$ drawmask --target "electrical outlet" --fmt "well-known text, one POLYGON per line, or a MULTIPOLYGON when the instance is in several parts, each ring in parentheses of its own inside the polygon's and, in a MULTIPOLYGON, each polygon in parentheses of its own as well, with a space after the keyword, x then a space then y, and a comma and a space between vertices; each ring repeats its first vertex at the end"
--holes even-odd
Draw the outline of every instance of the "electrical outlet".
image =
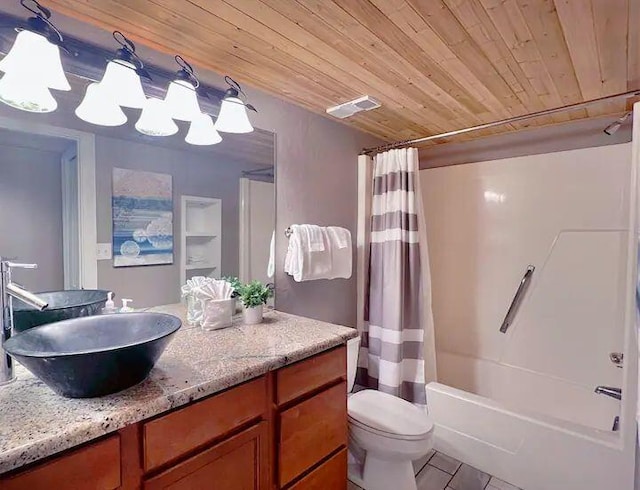
POLYGON ((97 249, 96 254, 97 256, 97 260, 112 260, 112 243, 97 243, 97 249))

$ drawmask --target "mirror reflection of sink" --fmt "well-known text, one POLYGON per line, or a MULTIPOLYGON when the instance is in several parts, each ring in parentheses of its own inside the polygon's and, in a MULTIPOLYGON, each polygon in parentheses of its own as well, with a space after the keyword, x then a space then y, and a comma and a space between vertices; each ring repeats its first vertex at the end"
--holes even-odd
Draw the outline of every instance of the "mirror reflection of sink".
POLYGON ((60 395, 71 398, 84 398, 102 396, 116 392, 137 384, 145 379, 174 335, 181 326, 181 320, 175 316, 159 313, 143 312, 83 317, 49 324, 29 329, 8 339, 4 345, 6 352, 13 357, 60 395))
POLYGON ((104 306, 107 299, 107 290, 65 290, 34 293, 49 304, 45 310, 38 310, 17 299, 13 299, 14 323, 14 332, 21 332, 34 327, 46 324, 79 317, 90 316, 98 314, 104 306))

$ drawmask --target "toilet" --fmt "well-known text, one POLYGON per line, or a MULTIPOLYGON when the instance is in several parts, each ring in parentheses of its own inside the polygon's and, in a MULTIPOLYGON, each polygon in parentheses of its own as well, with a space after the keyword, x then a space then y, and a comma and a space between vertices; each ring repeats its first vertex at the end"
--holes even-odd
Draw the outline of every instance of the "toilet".
POLYGON ((407 401, 385 393, 368 389, 351 394, 355 381, 360 341, 359 337, 348 341, 347 348, 349 449, 351 456, 358 455, 356 459, 363 459, 362 480, 356 482, 367 490, 417 490, 413 466, 412 462, 425 456, 432 447, 433 424, 426 412, 407 401))

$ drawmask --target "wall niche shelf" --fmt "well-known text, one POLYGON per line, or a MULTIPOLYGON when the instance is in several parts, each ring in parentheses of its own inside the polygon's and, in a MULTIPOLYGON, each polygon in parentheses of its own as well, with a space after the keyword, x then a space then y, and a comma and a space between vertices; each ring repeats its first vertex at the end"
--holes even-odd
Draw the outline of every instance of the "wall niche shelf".
POLYGON ((216 278, 220 278, 221 258, 221 215, 222 199, 183 195, 181 199, 181 250, 180 259, 181 285, 194 276, 204 276, 216 278))

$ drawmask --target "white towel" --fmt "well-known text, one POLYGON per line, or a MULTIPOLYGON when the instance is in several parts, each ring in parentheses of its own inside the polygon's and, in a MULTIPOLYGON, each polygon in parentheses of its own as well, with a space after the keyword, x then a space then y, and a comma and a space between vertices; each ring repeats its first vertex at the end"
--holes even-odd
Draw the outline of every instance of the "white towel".
POLYGON ((273 278, 275 273, 275 231, 274 231, 271 238, 270 243, 269 262, 268 260, 267 274, 268 278, 273 278))
POLYGON ((346 228, 330 226, 327 230, 332 255, 331 260, 331 268, 330 279, 343 278, 347 279, 351 277, 352 273, 352 244, 350 231, 346 228))
POLYGON ((299 226, 303 228, 307 235, 307 239, 309 248, 309 251, 316 252, 320 252, 325 250, 324 240, 323 235, 322 228, 317 225, 304 224, 299 226))
POLYGON ((291 235, 289 239, 289 244, 285 261, 285 272, 293 276, 294 280, 298 282, 321 279, 326 279, 330 278, 331 272, 331 254, 329 237, 325 229, 321 229, 321 233, 323 245, 323 251, 312 251, 309 242, 309 235, 303 225, 291 225, 291 235))

